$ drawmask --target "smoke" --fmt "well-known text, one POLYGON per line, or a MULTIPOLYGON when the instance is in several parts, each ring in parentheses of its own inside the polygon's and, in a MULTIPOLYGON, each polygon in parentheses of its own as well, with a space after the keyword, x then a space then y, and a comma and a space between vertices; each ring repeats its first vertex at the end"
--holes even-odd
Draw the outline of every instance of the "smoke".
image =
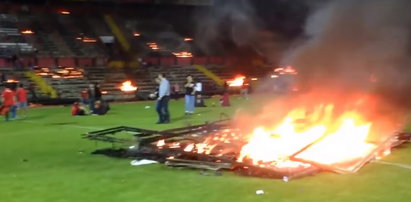
POLYGON ((308 17, 304 29, 304 42, 289 51, 282 63, 291 64, 299 70, 300 85, 311 91, 321 86, 326 86, 344 92, 351 90, 359 90, 366 92, 378 93, 392 104, 407 106, 411 104, 408 94, 411 88, 411 56, 410 52, 411 38, 411 12, 409 12, 411 1, 405 0, 333 0, 323 4, 308 17))
POLYGON ((267 30, 254 5, 252 5, 250 0, 228 0, 226 1, 216 1, 216 5, 210 8, 197 13, 194 19, 196 20, 195 43, 199 46, 201 50, 208 54, 223 53, 231 46, 238 48, 251 48, 257 53, 262 56, 270 56, 270 58, 279 57, 279 53, 282 46, 283 41, 280 35, 271 31, 267 30))
MULTIPOLYGON (((406 121, 406 115, 411 105, 411 41, 411 14, 408 10, 411 6, 411 1, 407 0, 332 0, 328 1, 317 1, 312 6, 312 12, 306 19, 303 36, 296 40, 296 45, 287 51, 282 61, 282 65, 291 65, 298 70, 298 85, 301 91, 296 95, 290 95, 278 96, 274 99, 266 98, 254 101, 254 105, 259 109, 250 113, 239 110, 234 118, 239 127, 250 131, 257 126, 271 127, 292 110, 298 108, 307 109, 314 112, 319 105, 332 103, 335 108, 335 117, 347 111, 356 111, 367 119, 373 122, 373 129, 376 135, 392 134, 392 131, 401 128, 406 121)), ((271 86, 274 78, 262 85, 271 86)), ((264 96, 268 97, 268 91, 264 89, 264 96)))

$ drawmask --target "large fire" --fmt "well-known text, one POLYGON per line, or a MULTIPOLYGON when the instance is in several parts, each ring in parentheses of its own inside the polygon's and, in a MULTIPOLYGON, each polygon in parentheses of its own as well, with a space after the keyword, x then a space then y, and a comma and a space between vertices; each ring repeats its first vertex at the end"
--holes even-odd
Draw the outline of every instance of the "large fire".
POLYGON ((138 87, 133 85, 131 81, 127 80, 128 81, 124 81, 120 87, 120 90, 124 92, 132 92, 136 91, 138 87))
MULTIPOLYGON (((294 158, 304 161, 327 166, 333 166, 337 164, 346 164, 356 160, 362 159, 368 156, 375 150, 378 145, 368 141, 372 126, 372 122, 368 121, 357 111, 347 111, 335 118, 335 108, 333 104, 323 104, 315 107, 314 111, 310 112, 305 108, 298 108, 293 110, 285 116, 285 118, 272 128, 268 129, 261 127, 256 128, 251 135, 247 144, 242 147, 240 155, 238 159, 241 162, 247 159, 251 160, 254 165, 283 161, 287 161, 294 158)), ((351 172, 356 171, 357 167, 346 166, 342 165, 341 172, 351 172)))
MULTIPOLYGON (((237 120, 240 128, 220 131, 209 135, 201 142, 195 142, 184 145, 180 145, 184 151, 217 156, 228 154, 235 154, 236 161, 241 164, 273 169, 306 168, 313 165, 328 170, 341 173, 354 173, 370 160, 389 154, 390 146, 394 134, 392 122, 375 114, 375 108, 377 101, 371 96, 354 96, 354 98, 342 98, 337 96, 337 99, 328 93, 329 100, 323 103, 315 104, 319 96, 298 97, 297 99, 279 101, 282 105, 286 104, 294 107, 284 107, 288 109, 274 108, 278 111, 265 110, 258 116, 253 116, 245 119, 244 124, 237 120), (339 102, 334 102, 330 100, 341 100, 339 102), (281 110, 289 112, 282 114, 281 110), (243 127, 249 125, 249 129, 243 127)), ((158 144, 164 145, 162 141, 158 144)))

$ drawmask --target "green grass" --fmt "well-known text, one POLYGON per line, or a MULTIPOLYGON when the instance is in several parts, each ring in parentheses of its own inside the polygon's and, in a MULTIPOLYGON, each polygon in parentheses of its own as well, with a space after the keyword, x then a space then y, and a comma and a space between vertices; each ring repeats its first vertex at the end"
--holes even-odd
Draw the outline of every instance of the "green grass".
MULTIPOLYGON (((202 176, 198 171, 171 169, 159 164, 136 167, 130 166, 130 159, 117 159, 99 155, 90 155, 93 150, 110 146, 102 143, 96 144, 90 140, 82 139, 80 135, 89 131, 123 125, 154 129, 163 129, 201 123, 218 119, 221 112, 233 114, 240 105, 247 106, 240 99, 234 99, 234 107, 227 108, 211 107, 196 110, 200 114, 185 120, 183 114, 183 102, 171 101, 170 106, 173 122, 167 125, 155 125, 156 117, 152 102, 114 104, 108 116, 71 117, 69 107, 56 107, 31 109, 29 119, 9 122, 0 122, 0 202, 22 201, 39 202, 83 202, 98 202, 113 201, 117 202, 154 201, 271 201, 409 201, 411 197, 411 170, 392 166, 372 163, 368 164, 357 173, 350 175, 342 175, 324 172, 314 176, 296 180, 286 183, 280 180, 266 179, 239 176, 225 171, 222 176, 202 176), (255 195, 257 189, 265 190, 265 195, 255 195), (150 109, 144 108, 151 105, 150 109)), ((411 164, 411 147, 406 147, 395 151, 383 161, 411 164)))

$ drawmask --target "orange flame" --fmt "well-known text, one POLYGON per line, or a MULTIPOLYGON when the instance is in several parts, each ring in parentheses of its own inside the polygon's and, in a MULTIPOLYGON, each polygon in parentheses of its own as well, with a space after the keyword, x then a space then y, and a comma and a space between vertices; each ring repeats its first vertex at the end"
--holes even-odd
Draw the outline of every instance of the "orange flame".
POLYGON ((160 49, 160 48, 157 43, 153 42, 149 42, 148 44, 147 42, 147 46, 153 50, 157 50, 160 49))
POLYGON ((59 11, 60 14, 66 15, 70 15, 71 14, 70 11, 64 10, 59 11))
POLYGON ((244 79, 247 77, 240 75, 238 76, 236 76, 233 80, 227 81, 227 84, 231 87, 238 87, 243 86, 244 82, 244 79))
POLYGON ((274 72, 280 74, 289 74, 294 75, 298 74, 297 70, 291 66, 288 66, 284 67, 280 67, 275 69, 274 72))
POLYGON ((176 56, 177 57, 187 58, 188 57, 193 57, 193 54, 190 52, 182 51, 184 52, 173 52, 172 54, 176 56))
POLYGON ((98 41, 94 38, 85 37, 81 40, 85 43, 94 43, 98 41))
POLYGON ((121 91, 126 92, 132 92, 136 91, 138 87, 137 86, 133 86, 132 82, 128 80, 126 81, 124 81, 120 87, 121 91))
POLYGON ((375 157, 378 157, 378 152, 388 154, 385 142, 392 137, 385 134, 378 136, 374 134, 378 129, 373 129, 374 125, 380 125, 379 128, 384 128, 384 134, 390 128, 385 128, 384 123, 375 116, 371 116, 372 112, 361 111, 358 106, 372 108, 373 104, 372 100, 360 99, 352 103, 344 103, 351 107, 345 110, 337 109, 333 103, 323 104, 318 104, 313 107, 302 107, 294 108, 275 124, 271 127, 258 126, 248 137, 247 143, 242 147, 238 160, 240 162, 250 162, 255 165, 271 165, 274 161, 276 165, 295 160, 325 167, 336 172, 347 173, 355 172, 366 162, 375 157))

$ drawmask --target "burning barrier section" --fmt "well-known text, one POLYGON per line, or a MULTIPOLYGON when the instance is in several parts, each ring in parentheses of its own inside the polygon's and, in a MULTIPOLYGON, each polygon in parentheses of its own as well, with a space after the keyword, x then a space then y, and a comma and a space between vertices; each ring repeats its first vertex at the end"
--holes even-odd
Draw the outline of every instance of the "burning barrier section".
MULTIPOLYGON (((277 127, 271 130, 260 128, 255 129, 251 134, 244 134, 240 129, 233 127, 232 123, 228 120, 162 131, 157 131, 123 126, 87 133, 83 137, 92 140, 110 142, 114 145, 111 149, 104 149, 95 151, 96 154, 104 154, 119 157, 156 160, 170 167, 186 167, 204 170, 212 170, 218 173, 222 170, 231 170, 242 175, 283 179, 285 181, 310 175, 323 171, 330 171, 340 173, 355 173, 364 165, 371 160, 380 158, 385 155, 389 154, 392 148, 409 141, 411 137, 410 133, 397 133, 390 135, 378 141, 370 141, 366 139, 371 125, 358 118, 353 120, 353 114, 343 114, 340 120, 336 121, 337 129, 324 128, 321 124, 317 125, 308 124, 303 122, 293 125, 298 120, 292 120, 289 115, 298 113, 298 109, 289 113, 277 127), (134 138, 121 138, 115 135, 124 132, 134 138), (114 144, 120 144, 124 147, 115 150, 114 144)), ((332 111, 332 106, 324 106, 320 112, 326 115, 332 111)), ((311 119, 318 118, 318 114, 312 114, 311 119)), ((314 121, 306 117, 305 121, 314 121)))

